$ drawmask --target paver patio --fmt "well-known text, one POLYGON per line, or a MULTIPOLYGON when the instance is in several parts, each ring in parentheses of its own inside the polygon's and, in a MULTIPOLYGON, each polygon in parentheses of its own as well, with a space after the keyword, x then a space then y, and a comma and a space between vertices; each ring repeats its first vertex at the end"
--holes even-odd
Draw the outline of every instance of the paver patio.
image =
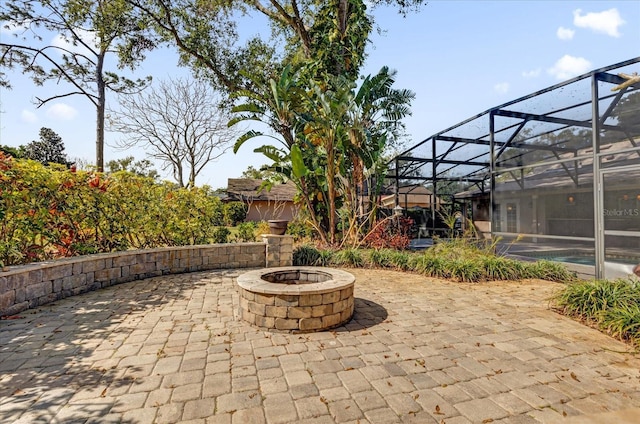
POLYGON ((234 280, 243 270, 206 272, 154 278, 92 292, 19 314, 24 318, 0 321, 0 423, 161 423, 178 422, 201 423, 391 423, 398 422, 437 423, 640 422, 640 359, 625 345, 549 310, 547 298, 560 285, 539 281, 468 284, 446 282, 415 275, 380 270, 348 270, 356 276, 356 311, 352 322, 333 331, 308 334, 273 333, 260 331, 237 319, 238 301, 234 280))

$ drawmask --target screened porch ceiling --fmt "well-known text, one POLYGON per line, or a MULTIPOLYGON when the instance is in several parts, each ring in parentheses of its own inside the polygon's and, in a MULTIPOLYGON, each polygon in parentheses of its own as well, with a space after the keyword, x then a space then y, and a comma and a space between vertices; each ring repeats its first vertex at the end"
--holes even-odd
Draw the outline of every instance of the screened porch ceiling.
POLYGON ((640 128, 640 56, 629 60, 599 69, 490 109, 422 140, 390 161, 388 177, 396 188, 423 184, 438 194, 447 191, 447 186, 455 182, 458 191, 467 190, 486 192, 490 190, 491 170, 513 174, 514 170, 536 164, 560 162, 564 171, 571 177, 575 172, 570 162, 562 162, 563 159, 593 155, 593 131, 597 131, 600 148, 623 141, 628 145, 638 147, 640 128))

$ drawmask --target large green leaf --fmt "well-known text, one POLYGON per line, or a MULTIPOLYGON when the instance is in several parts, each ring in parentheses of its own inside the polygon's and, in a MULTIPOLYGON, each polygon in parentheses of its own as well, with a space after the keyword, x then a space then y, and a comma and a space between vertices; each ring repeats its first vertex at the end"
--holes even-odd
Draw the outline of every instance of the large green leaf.
POLYGON ((296 178, 301 178, 308 174, 309 170, 305 165, 303 159, 302 152, 299 146, 296 144, 291 147, 291 157, 292 167, 293 173, 296 178))
POLYGON ((258 131, 250 130, 238 138, 238 139, 234 145, 233 152, 236 153, 243 144, 247 141, 255 137, 263 135, 264 134, 258 131))

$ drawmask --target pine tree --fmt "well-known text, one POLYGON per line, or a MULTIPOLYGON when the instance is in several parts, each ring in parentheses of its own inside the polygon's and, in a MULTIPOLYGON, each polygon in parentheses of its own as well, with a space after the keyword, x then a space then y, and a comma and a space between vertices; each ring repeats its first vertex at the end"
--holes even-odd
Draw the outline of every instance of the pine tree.
POLYGON ((43 127, 39 131, 40 140, 30 142, 26 147, 26 158, 38 161, 46 165, 53 163, 57 163, 65 165, 69 164, 66 154, 64 152, 65 148, 61 137, 51 129, 43 127))

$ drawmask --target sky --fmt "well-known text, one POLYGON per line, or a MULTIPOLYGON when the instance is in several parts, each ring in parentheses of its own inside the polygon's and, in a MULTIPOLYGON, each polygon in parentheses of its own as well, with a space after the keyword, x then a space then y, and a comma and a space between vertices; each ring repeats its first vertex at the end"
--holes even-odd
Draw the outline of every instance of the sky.
MULTIPOLYGON (((397 71, 396 88, 410 89, 417 95, 412 105, 412 116, 405 119, 408 137, 405 143, 409 146, 485 110, 598 68, 640 56, 640 1, 431 1, 418 12, 402 17, 394 9, 380 8, 374 11, 375 22, 384 32, 372 34, 363 75, 373 74, 385 65, 397 71)), ((58 99, 37 110, 32 100, 65 92, 68 86, 37 86, 18 72, 10 72, 12 90, 0 89, 0 144, 18 146, 37 139, 41 127, 51 128, 62 137, 68 156, 92 163, 95 157, 95 109, 84 97, 58 99)), ((226 187, 228 178, 238 178, 248 166, 260 167, 266 160, 252 148, 272 142, 266 139, 247 142, 236 155, 230 150, 204 170, 196 180, 197 185, 207 184, 214 188, 226 187)), ((150 54, 134 75, 141 77, 152 75, 155 80, 189 75, 189 70, 177 67, 177 55, 168 49, 150 54)), ((119 150, 114 147, 121 134, 106 132, 105 161, 132 155, 139 159, 146 157, 143 149, 119 150)), ((2 29, 0 38, 7 41, 11 34, 2 29)), ((115 98, 111 95, 109 106, 116 109, 115 98)), ((256 30, 262 26, 257 19, 256 30)))

